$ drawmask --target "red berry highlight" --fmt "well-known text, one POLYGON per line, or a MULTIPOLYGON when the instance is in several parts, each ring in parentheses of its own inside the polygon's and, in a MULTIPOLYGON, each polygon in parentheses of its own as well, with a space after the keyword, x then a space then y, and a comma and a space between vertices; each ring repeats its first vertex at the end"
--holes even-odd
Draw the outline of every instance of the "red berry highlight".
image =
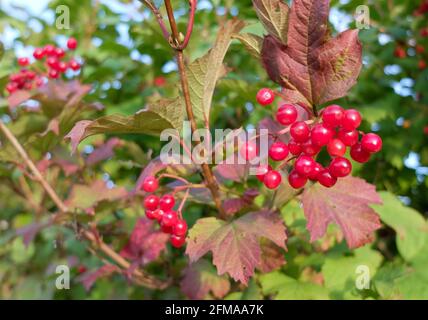
POLYGON ((282 142, 278 141, 278 142, 273 143, 269 150, 269 155, 272 160, 277 161, 281 161, 287 158, 289 151, 287 145, 282 142))
POLYGON ((352 166, 351 162, 347 159, 342 157, 337 157, 332 160, 329 167, 329 171, 331 175, 337 178, 345 177, 349 175, 350 174, 352 170, 352 166))
POLYGON ((301 121, 300 122, 296 122, 291 126, 290 130, 290 134, 295 141, 298 142, 304 142, 309 139, 310 132, 310 128, 305 122, 301 121))
POLYGON ((146 192, 150 193, 155 192, 158 188, 159 184, 157 179, 155 177, 151 176, 147 177, 146 177, 142 185, 142 189, 146 192))
POLYGON ((370 153, 375 153, 379 152, 382 148, 382 140, 377 134, 371 133, 367 133, 369 134, 366 134, 362 137, 361 142, 362 149, 370 153))
POLYGON ((265 106, 272 104, 275 98, 275 94, 274 93, 271 89, 265 88, 258 90, 258 92, 256 98, 257 101, 260 105, 265 106))
POLYGON ((281 184, 282 178, 281 174, 278 171, 272 170, 267 173, 266 174, 263 181, 265 186, 269 189, 275 189, 281 184))
POLYGON ((357 110, 353 109, 350 109, 345 111, 342 121, 342 127, 346 130, 350 131, 356 129, 360 126, 362 120, 361 115, 357 110))
POLYGON ((279 123, 283 125, 289 125, 295 122, 297 118, 298 114, 296 107, 293 105, 288 104, 284 104, 280 106, 276 115, 276 118, 279 123))
POLYGON ((77 40, 74 38, 72 37, 68 39, 67 43, 67 47, 71 50, 75 50, 77 47, 77 40))
POLYGON ((327 150, 330 156, 335 157, 339 157, 344 155, 346 151, 346 145, 339 139, 334 139, 330 141, 327 146, 327 150))
POLYGON ((294 171, 291 171, 288 177, 288 181, 291 187, 292 187, 295 189, 299 189, 305 186, 307 182, 307 177, 300 175, 296 170, 292 170, 294 171))
POLYGON ((163 196, 162 196, 161 200, 160 198, 159 206, 161 210, 166 211, 172 210, 175 204, 175 200, 173 196, 168 194, 163 196))

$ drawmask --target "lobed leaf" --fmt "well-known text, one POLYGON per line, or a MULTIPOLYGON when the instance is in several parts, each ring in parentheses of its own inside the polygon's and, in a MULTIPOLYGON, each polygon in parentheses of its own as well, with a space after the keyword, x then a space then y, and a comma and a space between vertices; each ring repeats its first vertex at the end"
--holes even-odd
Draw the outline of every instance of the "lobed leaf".
POLYGON ((259 19, 268 33, 270 35, 274 37, 279 41, 283 43, 287 43, 288 20, 289 12, 289 7, 281 0, 253 0, 253 5, 255 9, 257 15, 259 19))

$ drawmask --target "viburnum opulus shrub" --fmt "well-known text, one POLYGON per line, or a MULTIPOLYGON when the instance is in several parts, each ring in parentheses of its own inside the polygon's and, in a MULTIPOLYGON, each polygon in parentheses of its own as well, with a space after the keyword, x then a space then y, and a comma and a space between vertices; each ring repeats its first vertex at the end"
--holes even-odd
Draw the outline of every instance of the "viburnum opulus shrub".
MULTIPOLYGON (((85 266, 79 265, 77 270, 86 288, 90 288, 98 278, 119 273, 138 284, 157 289, 165 289, 177 279, 181 279, 181 289, 189 298, 204 298, 209 291, 215 298, 223 298, 231 289, 228 276, 247 286, 255 272, 266 273, 276 270, 285 263, 284 256, 290 236, 297 232, 298 223, 284 220, 279 211, 294 201, 302 206, 310 239, 305 239, 304 251, 317 240, 344 242, 351 250, 372 243, 375 231, 382 226, 374 207, 382 213, 382 199, 373 184, 352 176, 353 164, 371 165, 382 154, 383 140, 377 133, 361 129, 364 120, 359 110, 350 103, 337 103, 338 99, 345 98, 357 82, 362 66, 362 48, 357 30, 348 30, 334 36, 329 31, 328 21, 330 6, 329 0, 293 0, 290 6, 279 0, 253 0, 253 8, 264 30, 264 37, 243 31, 247 24, 237 18, 223 23, 218 27, 216 39, 210 50, 192 62, 185 53, 192 34, 197 1, 191 0, 188 23, 185 34, 176 33, 176 22, 169 16, 170 29, 151 1, 143 1, 154 12, 165 40, 175 58, 180 78, 179 88, 178 95, 171 97, 154 95, 143 109, 132 115, 110 113, 91 121, 91 112, 104 108, 98 103, 87 103, 82 100, 93 88, 71 78, 86 64, 80 65, 69 50, 80 50, 74 37, 68 39, 67 48, 59 48, 50 44, 35 49, 32 57, 20 57, 18 63, 23 69, 11 75, 6 86, 9 106, 13 112, 25 101, 34 100, 40 104, 41 113, 50 116, 45 130, 28 140, 38 148, 28 156, 42 158, 32 170, 44 174, 58 167, 68 177, 78 177, 80 182, 49 189, 46 184, 55 183, 55 177, 42 182, 48 196, 53 196, 52 215, 48 220, 21 231, 27 243, 42 229, 57 224, 64 224, 92 244, 92 251, 100 250, 110 260, 96 270, 87 271, 85 266), (253 124, 259 134, 241 144, 233 145, 233 154, 243 158, 245 163, 200 163, 191 157, 189 162, 165 163, 160 155, 146 155, 136 151, 135 144, 115 137, 120 134, 144 134, 158 137, 166 130, 174 129, 176 139, 185 153, 204 144, 186 141, 182 122, 189 121, 191 134, 201 127, 212 131, 216 128, 212 118, 213 99, 217 84, 230 70, 223 62, 233 40, 239 40, 239 49, 246 49, 263 68, 272 82, 270 86, 263 85, 251 98, 255 108, 266 116, 262 121, 253 124), (134 160, 144 158, 144 166, 131 191, 127 190, 119 179, 114 186, 108 177, 98 178, 93 167, 112 156, 113 151, 121 147, 129 152, 128 166, 134 166, 134 160), (87 155, 78 148, 82 140, 99 134, 107 134, 109 138, 87 155), (131 235, 123 232, 122 212, 131 208, 139 213, 131 235), (172 272, 158 277, 151 274, 150 263, 158 261, 162 255, 162 268, 172 272), (169 262, 178 256, 186 258, 187 265, 176 271, 169 270, 169 262), (114 207, 118 222, 103 224, 108 207, 114 207), (203 207, 202 217, 195 220, 191 207, 194 202, 203 207), (266 132, 267 152, 263 159, 261 152, 262 131, 266 132), (326 233, 330 224, 335 224, 340 231, 332 235, 326 233), (67 140, 73 156, 58 142, 67 140), (65 107, 59 111, 51 106, 58 102, 65 107), (63 200, 56 198, 55 193, 66 195, 63 200)), ((14 164, 22 154, 18 151, 3 160, 14 164)), ((159 76, 151 82, 158 87, 165 87, 166 79, 159 76)), ((417 48, 418 55, 424 55, 424 48, 417 48)), ((403 56, 402 50, 397 50, 396 56, 403 56)), ((12 151, 14 143, 6 145, 12 151)), ((215 149, 225 149, 223 144, 215 149)))

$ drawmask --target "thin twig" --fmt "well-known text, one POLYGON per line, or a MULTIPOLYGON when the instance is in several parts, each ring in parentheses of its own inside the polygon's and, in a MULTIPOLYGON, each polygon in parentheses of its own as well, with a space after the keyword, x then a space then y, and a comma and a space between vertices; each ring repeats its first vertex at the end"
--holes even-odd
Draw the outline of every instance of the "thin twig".
POLYGON ((170 34, 166 27, 165 23, 161 14, 158 9, 155 5, 151 0, 139 0, 148 7, 152 12, 156 18, 161 29, 164 37, 169 42, 170 34))
MULTIPOLYGON (((0 123, 0 130, 9 141, 22 158, 24 162, 33 174, 35 178, 42 186, 62 214, 68 214, 72 212, 69 209, 46 180, 36 166, 15 136, 4 124, 1 120, 0 123)), ((90 241, 91 245, 95 248, 97 248, 110 258, 123 269, 127 270, 132 266, 129 262, 117 253, 109 246, 95 236, 93 232, 87 230, 83 230, 83 234, 86 239, 90 241)), ((133 271, 133 273, 141 283, 150 288, 157 289, 163 289, 169 285, 169 281, 162 281, 151 276, 142 271, 137 269, 133 271)))

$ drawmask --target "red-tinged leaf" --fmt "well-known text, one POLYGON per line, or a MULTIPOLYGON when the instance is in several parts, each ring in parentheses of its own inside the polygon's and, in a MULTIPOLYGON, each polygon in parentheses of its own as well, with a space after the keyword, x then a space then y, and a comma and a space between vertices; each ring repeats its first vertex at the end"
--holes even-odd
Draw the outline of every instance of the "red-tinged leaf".
POLYGON ((217 179, 221 181, 227 180, 231 180, 237 182, 242 182, 246 175, 246 171, 248 170, 248 166, 245 164, 238 164, 238 154, 234 154, 236 155, 232 156, 219 164, 214 168, 214 173, 217 179))
POLYGON ((92 166, 100 162, 110 158, 114 155, 114 149, 119 146, 121 145, 121 140, 117 138, 110 138, 109 140, 98 147, 86 158, 86 163, 88 166, 92 166))
POLYGON ((33 240, 36 235, 43 229, 52 225, 53 223, 52 219, 48 219, 47 221, 36 222, 25 226, 20 228, 16 230, 16 234, 23 237, 23 241, 26 247, 27 246, 33 241, 33 240))
POLYGON ((358 38, 358 30, 350 30, 340 34, 336 38, 330 39, 327 28, 329 8, 329 0, 294 0, 289 15, 288 35, 287 44, 270 35, 265 38, 262 50, 262 61, 271 79, 285 88, 284 92, 288 102, 301 103, 311 106, 322 104, 343 97, 355 83, 362 66, 362 48, 358 38))
POLYGON ((288 18, 289 8, 282 0, 253 0, 253 4, 257 15, 259 19, 265 28, 268 33, 284 43, 288 42, 287 41, 288 18))
POLYGON ((111 264, 107 264, 103 266, 94 271, 87 272, 78 277, 77 280, 82 283, 86 290, 90 290, 95 282, 100 278, 105 277, 107 277, 113 274, 113 273, 120 272, 120 269, 116 266, 111 264))
POLYGON ((71 208, 90 209, 94 207, 99 203, 103 201, 110 201, 110 202, 122 199, 128 196, 128 193, 125 188, 121 187, 117 187, 109 188, 104 181, 100 180, 95 180, 91 185, 87 185, 77 184, 73 186, 68 198, 65 202, 67 206, 71 208))
POLYGON ((165 250, 170 235, 155 230, 153 221, 141 217, 137 222, 133 230, 128 243, 121 251, 120 254, 125 258, 138 261, 139 264, 144 265, 157 259, 163 250, 165 250))
POLYGON ((252 205, 254 198, 258 196, 259 193, 257 189, 249 189, 247 190, 246 190, 243 196, 239 198, 228 199, 224 201, 223 205, 224 211, 225 209, 226 214, 230 216, 235 214, 241 210, 248 207, 252 205))
POLYGON ((334 222, 339 226, 350 248, 356 248, 372 241, 373 237, 373 232, 381 227, 381 223, 377 214, 370 206, 372 204, 381 204, 382 202, 373 185, 369 184, 360 178, 348 177, 349 178, 340 179, 333 188, 326 188, 318 184, 315 184, 304 191, 302 200, 305 215, 308 221, 307 227, 311 235, 311 242, 323 237, 326 232, 328 224, 334 222))
POLYGON ((282 267, 286 263, 284 255, 283 250, 275 244, 269 241, 262 241, 261 244, 262 254, 260 267, 259 265, 258 268, 262 273, 268 273, 278 269, 282 267))
POLYGON ((227 273, 235 280, 247 284, 249 278, 254 273, 254 269, 261 264, 261 250, 259 242, 262 237, 270 240, 280 247, 285 248, 285 242, 287 238, 285 228, 279 216, 274 212, 264 210, 262 211, 249 213, 229 223, 212 217, 208 218, 199 219, 190 231, 187 241, 186 253, 193 263, 210 251, 213 253, 213 262, 217 269, 219 275, 227 273))
POLYGON ((28 100, 32 97, 33 94, 30 91, 26 90, 19 90, 8 96, 7 101, 8 101, 9 109, 12 110, 24 102, 28 100))
POLYGON ((230 283, 227 276, 218 276, 214 267, 206 260, 202 259, 190 265, 184 270, 184 276, 181 282, 181 291, 190 299, 200 300, 206 298, 210 291, 215 298, 220 299, 224 297, 230 290, 230 283))

